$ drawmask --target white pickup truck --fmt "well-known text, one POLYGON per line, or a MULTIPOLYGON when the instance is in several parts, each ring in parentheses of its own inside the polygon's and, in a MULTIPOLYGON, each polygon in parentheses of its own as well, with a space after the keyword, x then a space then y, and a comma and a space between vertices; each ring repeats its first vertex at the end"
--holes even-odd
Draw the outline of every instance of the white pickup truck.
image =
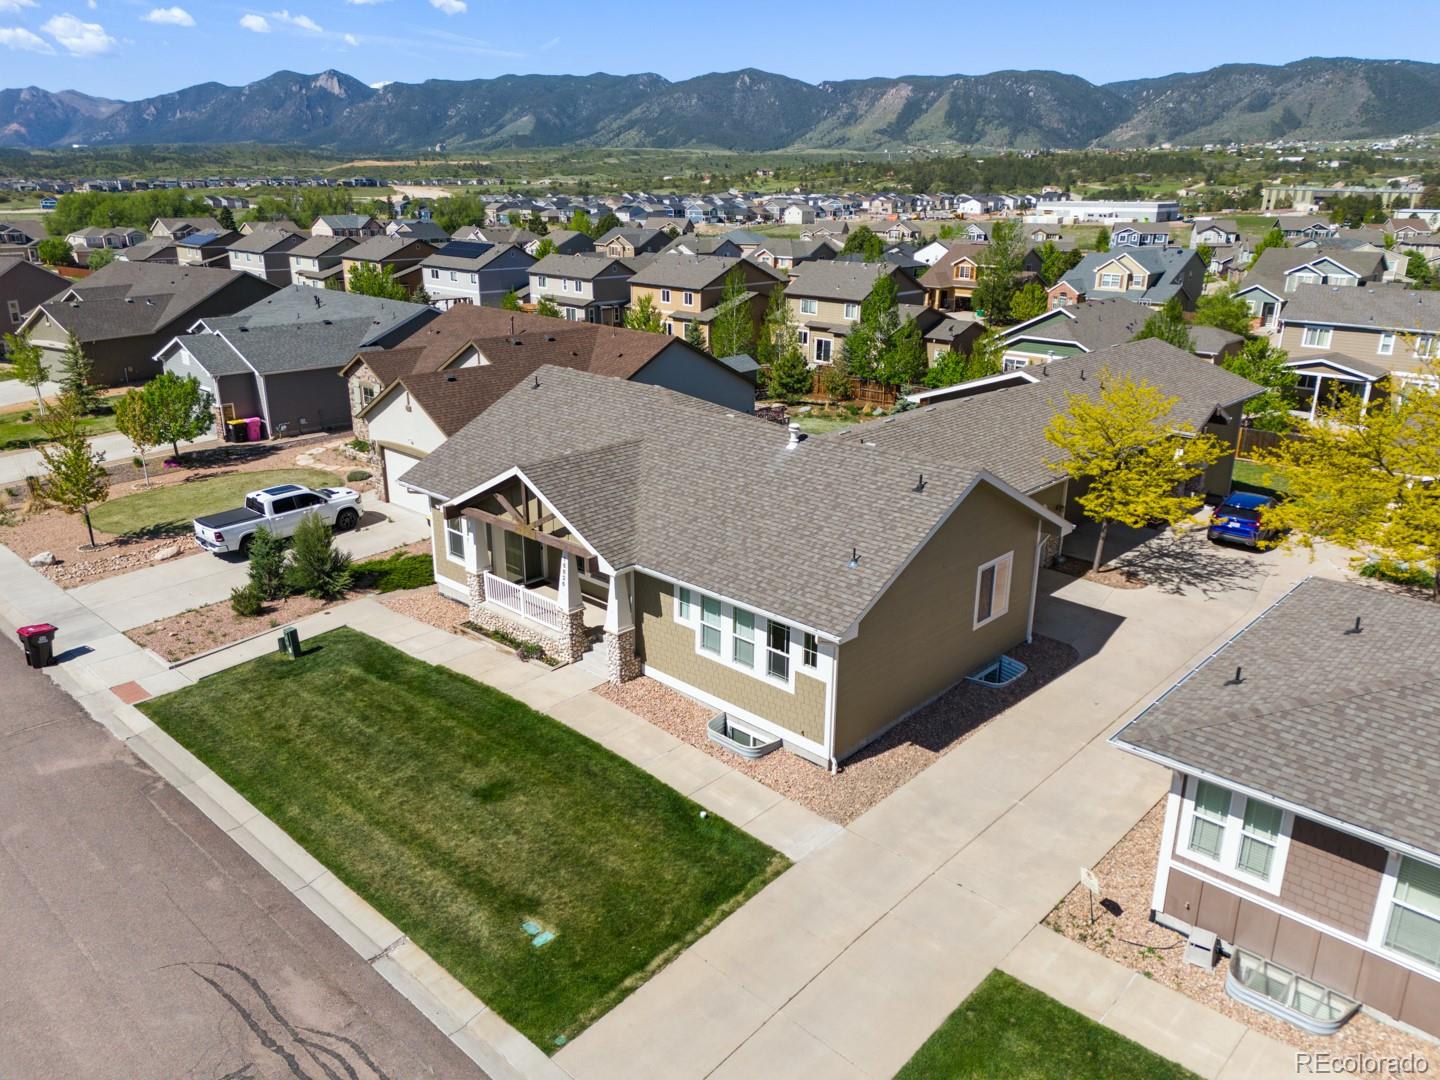
POLYGON ((262 526, 277 536, 290 537, 305 514, 318 514, 338 532, 355 528, 360 520, 360 494, 351 488, 327 488, 312 489, 291 483, 249 492, 239 508, 193 519, 195 541, 202 547, 216 554, 236 552, 247 556, 253 533, 262 526))

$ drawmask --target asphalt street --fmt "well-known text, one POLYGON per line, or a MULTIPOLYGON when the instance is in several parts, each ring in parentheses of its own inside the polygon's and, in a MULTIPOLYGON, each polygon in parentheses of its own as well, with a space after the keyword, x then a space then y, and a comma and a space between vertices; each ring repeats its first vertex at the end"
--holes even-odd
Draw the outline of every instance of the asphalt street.
POLYGON ((43 674, 27 669, 15 644, 0 643, 0 1050, 0 1079, 14 1078, 212 1078, 218 1080, 397 1080, 414 1077, 481 1078, 485 1075, 377 973, 182 796, 89 717, 43 674))

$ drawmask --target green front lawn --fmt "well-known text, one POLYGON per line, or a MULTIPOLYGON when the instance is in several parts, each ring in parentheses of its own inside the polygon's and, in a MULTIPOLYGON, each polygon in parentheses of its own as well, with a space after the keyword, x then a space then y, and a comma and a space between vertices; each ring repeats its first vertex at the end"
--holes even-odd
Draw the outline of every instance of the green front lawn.
POLYGON ((1237 458, 1234 463, 1232 478, 1232 488, 1236 491, 1247 492, 1283 498, 1290 490, 1288 479, 1281 469, 1250 460, 1237 458))
POLYGON ((190 688, 146 702, 141 708, 527 1037, 549 1052, 597 1019, 786 866, 784 857, 713 814, 703 818, 696 803, 562 724, 497 691, 450 670, 423 663, 353 629, 341 628, 312 639, 296 662, 273 654, 207 678, 190 688), (541 948, 532 945, 525 921, 556 935, 541 948))
MULTIPOLYGON (((0 414, 0 451, 23 449, 39 445, 45 441, 45 435, 37 421, 39 413, 32 401, 31 406, 0 414), (21 418, 27 415, 31 416, 29 422, 21 418)), ((115 430, 115 418, 112 410, 106 409, 84 421, 87 434, 101 434, 115 430)))
POLYGON ((1000 1076, 1010 1080, 1199 1080, 1194 1074, 997 969, 951 1014, 897 1075, 897 1080, 986 1080, 1000 1076))
POLYGON ((385 558, 370 560, 353 564, 351 568, 357 585, 363 588, 372 588, 382 593, 419 588, 434 584, 434 561, 430 554, 397 552, 385 558))
MULTIPOLYGON (((339 484, 338 478, 333 474, 310 468, 285 469, 227 473, 154 488, 105 502, 92 510, 91 517, 95 529, 113 535, 145 535, 158 536, 190 532, 195 517, 216 513, 239 506, 247 492, 284 483, 291 483, 314 487, 339 484)), ((150 466, 157 473, 162 467, 157 462, 150 466)))

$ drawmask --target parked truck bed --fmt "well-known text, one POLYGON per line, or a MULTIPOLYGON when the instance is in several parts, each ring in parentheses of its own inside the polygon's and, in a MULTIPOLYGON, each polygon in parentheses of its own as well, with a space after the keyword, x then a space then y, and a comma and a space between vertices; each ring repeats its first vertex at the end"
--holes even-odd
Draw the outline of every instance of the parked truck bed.
POLYGON ((211 529, 221 529, 247 523, 265 520, 262 515, 242 506, 229 510, 195 519, 196 523, 211 529))

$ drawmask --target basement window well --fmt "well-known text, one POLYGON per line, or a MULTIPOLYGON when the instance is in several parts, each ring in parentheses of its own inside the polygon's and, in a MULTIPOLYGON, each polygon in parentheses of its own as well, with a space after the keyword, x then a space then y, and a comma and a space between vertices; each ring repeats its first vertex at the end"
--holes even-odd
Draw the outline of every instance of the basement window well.
POLYGON ((1027 667, 1022 663, 1002 654, 999 658, 985 665, 967 677, 968 681, 974 682, 994 688, 1002 687, 1016 680, 1026 673, 1027 667))
POLYGON ((1241 949, 1235 949, 1227 972, 1226 991, 1229 996, 1313 1034, 1328 1035, 1336 1033, 1360 1008, 1357 1002, 1274 963, 1241 949))
POLYGON ((747 759, 757 759, 777 749, 781 744, 782 739, 738 724, 731 720, 725 712, 719 712, 707 723, 707 732, 709 739, 747 759))

